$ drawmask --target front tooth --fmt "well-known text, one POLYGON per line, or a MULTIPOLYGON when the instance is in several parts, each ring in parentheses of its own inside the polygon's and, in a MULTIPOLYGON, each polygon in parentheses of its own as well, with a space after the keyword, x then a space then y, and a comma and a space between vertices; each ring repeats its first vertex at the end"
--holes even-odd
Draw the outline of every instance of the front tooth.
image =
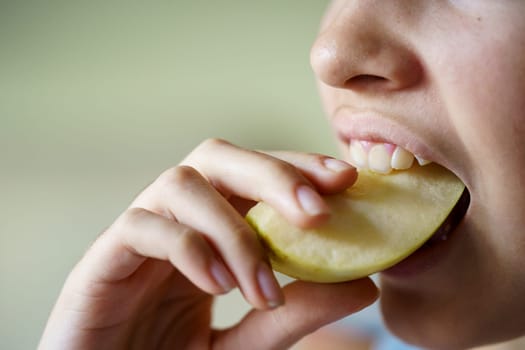
POLYGON ((397 146, 399 147, 396 147, 392 155, 391 163, 391 167, 394 169, 400 170, 409 169, 412 165, 414 160, 414 156, 412 154, 401 147, 397 146))
POLYGON ((388 174, 392 170, 391 165, 391 157, 387 150, 385 146, 381 144, 377 144, 370 149, 368 156, 368 164, 370 169, 378 173, 384 174, 388 174))
POLYGON ((425 159, 419 156, 415 155, 414 156, 420 166, 423 166, 431 163, 431 161, 425 159))
POLYGON ((367 155, 363 147, 359 141, 352 140, 350 144, 350 156, 351 160, 350 163, 356 167, 359 168, 364 169, 368 168, 368 164, 367 155))

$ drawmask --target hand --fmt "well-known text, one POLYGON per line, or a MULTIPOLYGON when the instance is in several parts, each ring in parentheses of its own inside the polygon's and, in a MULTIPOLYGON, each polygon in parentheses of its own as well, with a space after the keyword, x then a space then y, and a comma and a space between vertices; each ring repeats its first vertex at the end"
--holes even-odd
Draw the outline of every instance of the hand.
POLYGON ((377 296, 377 289, 369 279, 331 285, 295 282, 281 289, 276 280, 254 233, 243 218, 244 212, 257 201, 263 200, 274 206, 291 221, 302 227, 316 226, 329 216, 326 206, 318 193, 335 193, 351 185, 356 179, 356 170, 344 163, 326 156, 287 152, 263 153, 242 149, 220 140, 210 140, 201 144, 179 165, 165 172, 136 198, 131 205, 94 243, 70 274, 57 301, 40 342, 41 349, 285 349, 305 335, 324 325, 357 311, 373 302, 377 296), (213 296, 227 292, 237 286, 254 309, 237 325, 227 330, 213 330, 210 325, 213 296))

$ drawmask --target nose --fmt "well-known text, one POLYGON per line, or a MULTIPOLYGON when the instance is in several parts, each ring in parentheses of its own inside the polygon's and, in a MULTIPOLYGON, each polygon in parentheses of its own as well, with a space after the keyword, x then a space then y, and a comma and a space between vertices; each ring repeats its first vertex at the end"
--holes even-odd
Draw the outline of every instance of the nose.
POLYGON ((399 13, 393 14, 388 12, 384 6, 365 6, 365 2, 371 4, 375 1, 366 0, 364 1, 349 1, 341 8, 328 12, 321 30, 312 48, 310 57, 313 70, 318 79, 329 86, 357 91, 394 91, 409 88, 418 83, 422 77, 422 67, 418 58, 407 43, 403 40, 396 30, 400 25, 399 13))

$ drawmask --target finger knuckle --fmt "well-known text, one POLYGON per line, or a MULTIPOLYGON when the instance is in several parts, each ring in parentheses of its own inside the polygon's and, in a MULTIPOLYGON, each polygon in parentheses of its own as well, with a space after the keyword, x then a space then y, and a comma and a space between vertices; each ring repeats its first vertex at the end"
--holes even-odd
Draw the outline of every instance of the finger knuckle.
POLYGON ((232 225, 232 230, 231 228, 232 236, 236 238, 234 241, 240 246, 247 246, 252 245, 255 241, 255 233, 251 230, 249 228, 244 222, 239 222, 232 225))
POLYGON ((216 154, 224 152, 223 148, 231 148, 234 146, 226 140, 219 138, 208 138, 203 141, 193 149, 183 161, 179 164, 186 165, 190 165, 196 167, 198 170, 205 163, 210 159, 214 158, 216 154))
POLYGON ((126 232, 127 228, 135 226, 145 218, 149 214, 147 210, 142 208, 135 207, 129 208, 120 215, 113 226, 114 227, 114 231, 119 232, 126 232))
POLYGON ((200 246, 202 242, 202 238, 199 233, 191 228, 187 227, 181 229, 177 235, 177 241, 176 239, 178 250, 186 253, 191 252, 196 248, 200 246))
POLYGON ((254 261, 258 261, 261 257, 259 253, 262 249, 258 243, 255 234, 244 224, 238 223, 232 225, 229 229, 229 236, 225 243, 229 250, 233 251, 246 253, 247 256, 254 261))
POLYGON ((221 147, 227 146, 231 146, 231 143, 223 139, 219 138, 208 138, 201 142, 200 144, 197 148, 197 150, 202 150, 206 151, 211 149, 215 149, 221 147))
POLYGON ((200 176, 197 170, 192 167, 184 165, 179 165, 168 169, 161 174, 157 180, 157 185, 163 188, 178 188, 187 184, 191 182, 195 181, 196 178, 200 176))
POLYGON ((272 159, 267 161, 267 166, 269 170, 274 176, 281 177, 297 176, 299 175, 299 171, 291 164, 285 161, 278 159, 274 158, 272 159))

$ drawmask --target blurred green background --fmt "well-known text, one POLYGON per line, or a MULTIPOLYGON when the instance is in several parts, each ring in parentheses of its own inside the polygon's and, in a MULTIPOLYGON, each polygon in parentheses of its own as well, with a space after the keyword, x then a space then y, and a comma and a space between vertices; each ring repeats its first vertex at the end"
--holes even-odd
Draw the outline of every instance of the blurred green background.
MULTIPOLYGON (((173 165, 206 137, 220 137, 249 148, 302 150, 336 154, 328 126, 324 121, 309 63, 309 52, 325 2, 309 0, 221 1, 0 1, 0 349, 30 349, 35 347, 53 303, 68 272, 92 241, 125 208, 135 195, 165 169, 173 165)), ((244 311, 239 295, 234 293, 219 303, 219 316, 215 321, 219 326, 230 323, 244 311)))

